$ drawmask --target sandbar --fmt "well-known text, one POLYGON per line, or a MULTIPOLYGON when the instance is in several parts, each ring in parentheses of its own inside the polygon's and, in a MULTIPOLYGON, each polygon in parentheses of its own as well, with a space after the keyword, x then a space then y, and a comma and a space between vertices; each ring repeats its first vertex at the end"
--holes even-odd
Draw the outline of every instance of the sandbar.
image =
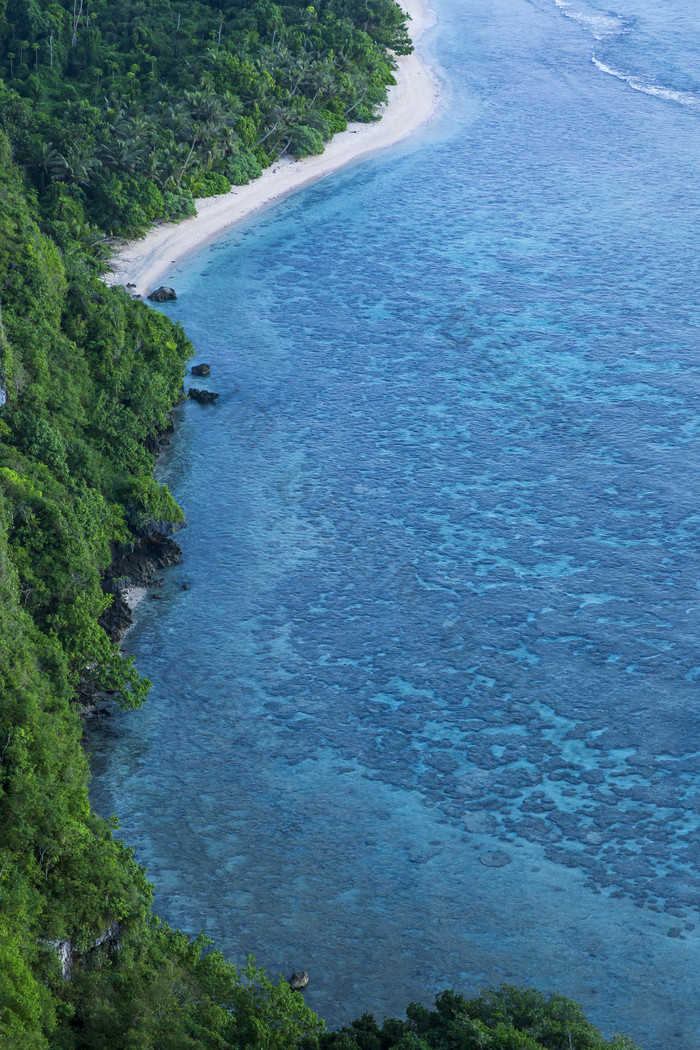
POLYGON ((109 285, 130 285, 132 293, 143 296, 148 294, 172 267, 215 240, 243 219, 288 195, 358 160, 395 144, 427 121, 436 110, 439 94, 437 81, 421 54, 420 42, 425 32, 435 24, 435 15, 422 0, 410 0, 400 5, 410 16, 409 29, 415 50, 410 56, 397 56, 396 83, 388 89, 388 103, 378 110, 382 120, 368 124, 351 122, 346 131, 335 135, 326 146, 324 153, 295 161, 284 157, 265 170, 261 177, 243 187, 233 187, 229 193, 197 201, 197 215, 178 223, 163 223, 152 228, 142 239, 125 243, 116 250, 109 263, 110 271, 104 278, 109 285))

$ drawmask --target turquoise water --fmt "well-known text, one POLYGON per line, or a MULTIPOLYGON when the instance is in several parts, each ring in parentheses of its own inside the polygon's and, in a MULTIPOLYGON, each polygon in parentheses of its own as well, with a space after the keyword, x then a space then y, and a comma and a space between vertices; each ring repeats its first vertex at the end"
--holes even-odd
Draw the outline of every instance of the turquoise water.
POLYGON ((233 959, 252 953, 273 972, 310 971, 307 1001, 335 1024, 368 1010, 391 1015, 449 985, 468 992, 506 980, 559 989, 577 998, 606 1033, 624 1029, 649 1050, 697 1050, 700 1040, 698 905, 700 538, 699 182, 700 32, 690 1, 619 0, 615 10, 562 0, 445 0, 430 44, 444 80, 443 108, 430 127, 397 148, 285 201, 170 275, 180 299, 162 308, 187 327, 221 397, 216 406, 182 405, 175 444, 160 471, 187 513, 183 563, 166 576, 163 602, 145 602, 127 644, 155 686, 143 711, 117 717, 95 735, 93 799, 101 812, 119 814, 125 836, 156 882, 158 913, 190 933, 205 928, 233 959))

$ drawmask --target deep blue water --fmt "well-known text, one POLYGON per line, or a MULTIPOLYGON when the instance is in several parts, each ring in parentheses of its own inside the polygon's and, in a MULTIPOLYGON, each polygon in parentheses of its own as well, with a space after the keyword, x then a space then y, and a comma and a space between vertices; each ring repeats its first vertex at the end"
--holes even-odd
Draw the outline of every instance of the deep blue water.
POLYGON ((335 1024, 368 1010, 391 1015, 449 985, 468 992, 507 980, 574 995, 604 1031, 626 1030, 648 1050, 696 1050, 700 1042, 698 837, 700 750, 700 419, 699 292, 700 26, 691 0, 617 0, 615 9, 562 0, 443 0, 431 44, 444 81, 444 107, 428 129, 389 152, 292 197, 170 275, 180 299, 164 309, 185 325, 222 396, 216 406, 183 405, 174 445, 160 471, 187 513, 183 564, 166 576, 163 602, 145 602, 127 644, 155 685, 144 710, 115 718, 95 735, 93 799, 102 812, 119 814, 125 836, 155 879, 158 913, 189 932, 207 931, 237 961, 251 953, 274 973, 310 970, 307 1001, 335 1024))

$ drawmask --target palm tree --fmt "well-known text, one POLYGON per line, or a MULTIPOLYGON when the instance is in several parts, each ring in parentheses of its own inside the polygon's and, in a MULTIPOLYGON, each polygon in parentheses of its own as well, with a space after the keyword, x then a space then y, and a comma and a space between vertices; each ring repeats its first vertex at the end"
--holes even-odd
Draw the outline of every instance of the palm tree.
POLYGON ((361 74, 357 79, 355 83, 356 90, 362 89, 362 92, 359 98, 348 108, 344 112, 344 116, 347 118, 363 101, 371 85, 370 77, 361 74))
POLYGON ((204 145, 216 137, 226 122, 226 116, 222 101, 218 96, 205 90, 185 92, 184 101, 189 110, 189 129, 192 140, 190 148, 177 179, 177 186, 181 184, 182 179, 198 146, 204 145))
POLYGON ((314 89, 314 94, 310 101, 309 105, 313 106, 319 95, 323 96, 330 95, 333 89, 335 82, 335 68, 332 62, 327 59, 324 59, 314 64, 310 73, 309 80, 309 86, 314 89))
POLYGON ((41 181, 41 189, 45 189, 46 181, 60 180, 66 171, 66 162, 64 157, 60 154, 52 143, 45 141, 36 142, 30 151, 25 166, 29 171, 33 170, 39 173, 41 181))
MULTIPOLYGON (((275 137, 272 142, 272 148, 265 148, 269 157, 274 151, 274 145, 283 137, 286 132, 288 127, 289 111, 288 107, 277 103, 266 115, 262 122, 263 128, 270 120, 274 121, 267 131, 255 142, 252 148, 255 149, 263 143, 275 133, 275 137)), ((285 150, 281 150, 279 155, 285 150)))

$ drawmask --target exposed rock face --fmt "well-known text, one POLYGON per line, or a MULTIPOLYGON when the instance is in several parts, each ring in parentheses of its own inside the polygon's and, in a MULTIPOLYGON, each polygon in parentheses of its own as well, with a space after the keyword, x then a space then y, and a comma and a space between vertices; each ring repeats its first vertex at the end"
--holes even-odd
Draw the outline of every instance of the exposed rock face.
POLYGON ((149 292, 148 299, 155 302, 163 302, 177 299, 177 296, 174 290, 170 287, 165 286, 161 286, 150 293, 149 292))
POLYGON ((206 390, 202 390, 195 388, 190 388, 188 391, 188 397, 197 401, 202 404, 207 403, 212 403, 221 396, 218 393, 210 392, 206 390))
POLYGON ((70 980, 75 963, 79 957, 79 953, 76 952, 69 940, 57 940, 45 942, 49 947, 53 948, 57 951, 61 968, 61 974, 64 980, 70 980))
MULTIPOLYGON (((84 962, 86 955, 82 954, 72 945, 71 940, 46 941, 47 946, 55 949, 58 953, 62 976, 64 980, 70 980, 75 966, 82 958, 84 962)), ((117 937, 119 930, 119 923, 116 919, 107 930, 95 940, 88 951, 92 951, 107 942, 119 948, 117 937)))
POLYGON ((114 641, 119 641, 128 627, 133 624, 133 616, 127 598, 127 592, 134 587, 146 587, 150 585, 154 574, 160 569, 180 563, 182 555, 181 547, 168 535, 173 526, 164 524, 161 531, 154 531, 131 544, 126 544, 113 550, 113 561, 101 586, 104 592, 113 595, 113 602, 100 619, 100 623, 114 641))
POLYGON ((307 972, 303 971, 304 972, 294 972, 289 979, 289 984, 291 989, 301 991, 309 984, 309 976, 307 972))
POLYGON ((171 417, 168 423, 163 430, 156 433, 149 434, 144 442, 146 449, 158 458, 164 447, 168 446, 171 442, 170 438, 174 430, 174 424, 171 417))
POLYGON ((191 370, 191 374, 197 376, 206 376, 210 374, 211 368, 209 364, 203 363, 201 364, 192 366, 191 370))
MULTIPOLYGON (((103 614, 99 622, 113 641, 119 641, 129 627, 133 625, 134 620, 131 608, 121 593, 107 590, 107 593, 113 593, 112 604, 103 614)), ((105 589, 105 584, 110 584, 114 581, 104 581, 103 590, 105 589)))

